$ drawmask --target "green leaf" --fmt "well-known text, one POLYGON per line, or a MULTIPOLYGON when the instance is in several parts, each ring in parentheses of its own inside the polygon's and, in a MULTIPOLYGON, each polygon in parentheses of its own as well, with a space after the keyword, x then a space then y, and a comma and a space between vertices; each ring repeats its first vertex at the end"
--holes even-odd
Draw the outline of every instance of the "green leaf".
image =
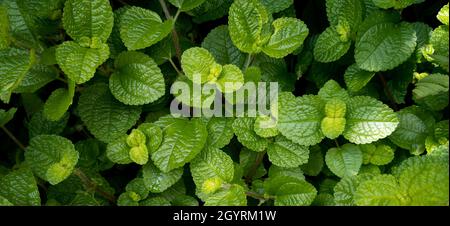
POLYGON ((237 48, 246 53, 257 53, 261 51, 262 45, 266 43, 270 37, 269 36, 268 29, 264 25, 269 22, 269 14, 263 4, 258 0, 235 0, 229 10, 228 22, 231 39, 237 48))
POLYGON ((313 185, 305 181, 302 181, 294 183, 288 183, 281 185, 276 193, 275 202, 275 206, 307 206, 311 204, 316 196, 317 192, 313 185))
POLYGON ((347 102, 349 99, 349 95, 346 90, 341 87, 336 81, 332 80, 328 80, 319 91, 318 95, 321 99, 325 101, 329 101, 335 99, 339 99, 340 101, 347 102))
POLYGON ((425 149, 425 141, 427 134, 428 136, 427 126, 423 120, 416 115, 412 113, 405 110, 403 110, 396 113, 399 119, 399 124, 395 131, 389 136, 390 141, 391 141, 398 146, 405 149, 409 150, 414 153, 421 154, 425 149))
POLYGON ((233 159, 225 153, 219 149, 211 148, 206 148, 191 162, 190 167, 191 172, 192 176, 197 188, 197 192, 208 193, 207 189, 202 189, 209 187, 207 186, 205 187, 205 183, 212 178, 221 182, 229 182, 233 181, 234 171, 233 159))
POLYGON ((359 24, 362 22, 363 16, 364 6, 361 0, 326 0, 326 8, 328 21, 329 21, 331 26, 337 26, 343 22, 348 24, 352 31, 358 28, 359 24))
POLYGON ((383 144, 376 145, 372 144, 364 144, 359 146, 362 152, 363 156, 363 164, 383 165, 385 165, 391 162, 394 158, 394 151, 390 146, 383 144))
POLYGON ((30 138, 32 138, 38 135, 45 134, 58 134, 62 133, 68 122, 69 116, 69 114, 65 114, 60 120, 56 121, 51 121, 46 118, 42 112, 41 110, 33 115, 27 125, 29 131, 28 132, 30 138))
POLYGON ((271 14, 280 12, 290 7, 295 2, 292 0, 261 0, 261 2, 271 14))
POLYGON ((202 43, 202 47, 208 50, 213 56, 217 62, 222 65, 229 64, 233 64, 241 68, 244 66, 246 57, 244 53, 241 52, 238 48, 234 46, 228 31, 228 26, 222 25, 211 30, 205 38, 202 43))
POLYGON ((66 179, 72 172, 78 161, 79 155, 71 141, 63 137, 52 135, 40 135, 31 139, 30 144, 25 153, 25 160, 29 163, 32 170, 41 178, 48 181, 53 185, 57 184, 66 179))
POLYGON ((241 88, 244 83, 244 76, 241 70, 236 66, 232 64, 227 64, 229 65, 224 65, 220 74, 216 81, 215 81, 219 90, 223 93, 228 93, 233 92, 241 88))
POLYGON ((279 132, 276 126, 276 122, 270 116, 264 115, 258 115, 256 118, 254 125, 254 130, 257 135, 265 138, 278 136, 279 132))
POLYGON ((210 148, 212 147, 221 148, 222 148, 228 144, 229 144, 234 135, 234 132, 232 127, 234 120, 233 118, 223 117, 213 117, 208 121, 207 128, 208 135, 206 145, 204 145, 210 148))
MULTIPOLYGON (((23 79, 14 91, 14 93, 33 93, 35 92, 50 82, 56 79, 58 75, 57 70, 56 71, 54 67, 47 66, 42 64, 34 64, 28 71, 27 73, 23 79)), ((42 54, 41 56, 41 63, 42 61, 42 54)))
POLYGON ((4 6, 0 6, 0 50, 2 49, 6 49, 10 44, 9 32, 10 32, 9 18, 8 17, 7 10, 4 6))
POLYGON ((180 180, 183 174, 183 169, 181 168, 175 169, 169 172, 165 173, 159 170, 153 163, 149 162, 143 166, 142 171, 142 175, 144 182, 145 186, 153 193, 160 193, 166 190, 180 180))
POLYGON ((357 64, 353 64, 347 68, 344 75, 344 80, 347 87, 349 91, 356 92, 360 90, 366 86, 375 74, 374 72, 365 71, 365 70, 359 68, 357 64))
POLYGON ((402 23, 397 25, 392 23, 382 23, 374 26, 367 30, 356 43, 355 48, 355 59, 359 68, 369 71, 384 71, 392 69, 396 67, 408 59, 415 49, 417 37, 416 36, 413 27, 406 23, 402 23))
POLYGON ((354 194, 359 184, 359 178, 356 176, 348 176, 343 178, 335 185, 334 190, 334 200, 337 206, 351 206, 355 205, 354 200, 354 194))
POLYGON ((300 166, 301 169, 306 175, 311 176, 317 176, 322 170, 324 163, 324 158, 321 150, 320 147, 316 145, 317 146, 310 146, 309 149, 309 154, 308 161, 307 163, 300 166))
POLYGON ((12 120, 17 110, 17 108, 10 108, 10 109, 6 111, 2 109, 0 109, 0 125, 1 127, 8 123, 11 119, 12 120))
POLYGON ((197 80, 201 78, 201 85, 202 84, 207 82, 213 79, 216 79, 220 74, 222 70, 222 66, 216 63, 214 58, 209 51, 203 48, 198 47, 194 47, 187 50, 182 54, 181 65, 184 72, 187 77, 192 81, 196 83, 200 84, 200 81, 197 80))
POLYGON ((156 151, 161 144, 162 142, 163 137, 162 136, 162 132, 161 128, 151 123, 141 123, 143 124, 139 125, 138 130, 142 131, 146 136, 146 142, 147 148, 150 154, 156 151))
POLYGON ((130 50, 136 50, 145 48, 153 45, 165 38, 171 31, 173 27, 173 20, 167 20, 163 22, 158 14, 150 10, 138 7, 132 6, 123 13, 120 18, 120 36, 126 47, 130 50))
POLYGON ((372 142, 387 137, 393 133, 399 123, 399 120, 393 110, 381 102, 373 98, 365 96, 358 96, 350 99, 347 105, 346 128, 343 134, 345 138, 354 143, 359 144, 371 143, 372 142))
POLYGON ((59 65, 68 78, 74 81, 78 84, 84 83, 91 79, 95 75, 96 69, 108 59, 110 53, 109 48, 107 44, 99 44, 98 48, 94 48, 84 47, 77 43, 72 41, 67 41, 62 44, 56 49, 56 59, 59 65))
POLYGON ((146 145, 139 145, 141 146, 137 146, 131 147, 131 149, 129 151, 130 159, 134 162, 140 165, 143 165, 147 163, 149 158, 149 155, 146 145))
POLYGON ((342 178, 346 176, 352 176, 357 174, 362 164, 363 160, 363 156, 361 151, 359 147, 355 145, 351 144, 346 144, 338 148, 332 148, 327 151, 325 158, 326 163, 329 169, 336 175, 342 178))
MULTIPOLYGON (((4 6, 6 6, 9 22, 10 29, 9 31, 11 36, 19 43, 29 48, 42 49, 41 43, 38 42, 37 28, 38 22, 31 12, 26 10, 26 2, 17 0, 12 0, 10 1, 3 1, 4 6)), ((33 11, 37 11, 34 8, 33 11)))
POLYGON ((269 143, 268 140, 264 138, 257 135, 254 130, 255 118, 245 117, 237 117, 234 121, 233 125, 232 125, 234 133, 241 144, 253 151, 260 152, 264 151, 268 146, 269 143))
POLYGON ((423 53, 426 59, 430 61, 438 64, 448 72, 449 70, 449 44, 448 46, 449 38, 449 26, 441 25, 432 32, 430 39, 430 45, 424 48, 423 53))
POLYGON ((100 39, 102 43, 106 42, 112 31, 114 20, 112 9, 108 0, 66 0, 64 8, 64 12, 62 20, 64 29, 70 37, 76 41, 80 42, 83 37, 91 38, 96 37, 100 39))
POLYGON ((127 130, 131 128, 136 122, 140 116, 141 110, 139 107, 127 106, 117 101, 109 91, 108 85, 101 83, 97 83, 86 88, 81 95, 78 104, 78 109, 81 119, 85 124, 88 130, 98 139, 107 143, 115 140, 125 134, 127 130))
POLYGON ((155 101, 165 94, 165 84, 163 75, 154 60, 143 53, 137 52, 123 52, 116 58, 115 63, 116 71, 111 76, 109 85, 111 92, 114 96, 117 99, 123 103, 130 105, 138 105, 147 104, 155 101))
POLYGON ((206 143, 207 135, 207 130, 205 125, 201 121, 196 119, 189 120, 177 120, 164 128, 163 129, 163 141, 160 147, 153 153, 151 157, 155 165, 163 172, 168 172, 174 169, 182 167, 186 163, 191 161, 199 153, 206 143), (185 131, 191 131, 188 133, 185 131))
POLYGON ((413 91, 413 98, 416 103, 423 105, 433 110, 438 111, 443 109, 448 106, 449 98, 449 78, 447 75, 439 74, 432 74, 420 80, 415 84, 416 86, 413 91))
POLYGON ((394 8, 395 9, 402 9, 407 7, 413 4, 416 4, 424 2, 426 0, 373 0, 373 2, 376 6, 381 8, 384 9, 394 8))
POLYGON ((334 27, 328 27, 324 32, 320 34, 315 44, 314 51, 314 59, 320 62, 326 63, 335 61, 339 59, 348 52, 351 45, 351 40, 342 41, 339 34, 334 27))
POLYGON ((6 199, 14 205, 23 206, 37 206, 41 205, 40 195, 38 190, 37 183, 31 171, 27 168, 21 168, 21 169, 13 171, 6 175, 0 178, 0 195, 6 199))
POLYGON ((170 3, 178 8, 182 11, 188 11, 193 9, 197 7, 202 4, 206 0, 169 0, 170 3))
POLYGON ((302 45, 309 33, 309 30, 302 20, 294 18, 280 18, 273 21, 272 25, 274 29, 274 32, 267 43, 263 47, 262 51, 268 55, 275 58, 282 58, 286 56, 291 53, 302 45))
POLYGON ((355 193, 355 203, 360 206, 367 206, 372 205, 381 206, 397 206, 402 204, 401 195, 399 192, 399 186, 395 177, 391 175, 378 175, 370 180, 362 182, 358 187, 355 193))
POLYGON ((272 143, 268 146, 267 151, 269 159, 273 164, 282 167, 297 167, 307 162, 308 161, 309 153, 308 147, 302 146, 295 143, 287 139, 283 136, 277 136, 274 143, 272 143))
POLYGON ((239 185, 233 184, 227 189, 222 189, 210 196, 205 200, 205 206, 243 206, 247 205, 247 201, 245 191, 243 187, 239 185))
POLYGON ((20 84, 26 75, 28 71, 34 62, 35 56, 33 51, 28 51, 19 49, 11 48, 7 48, 9 49, 0 50, 0 84, 3 84, 0 88, 0 100, 8 104, 12 93, 20 84))
POLYGON ((69 89, 61 88, 54 90, 47 100, 44 106, 43 112, 45 117, 52 121, 56 121, 62 118, 69 108, 71 106, 72 102, 75 92, 75 84, 73 81, 69 81, 69 89))
POLYGON ((279 109, 279 114, 277 123, 277 127, 282 135, 298 144, 307 146, 319 143, 324 137, 324 136, 320 129, 321 121, 324 116, 323 108, 323 104, 321 100, 318 96, 306 95, 297 98, 293 95, 289 93, 283 93, 279 95, 278 105, 279 109), (302 112, 302 114, 291 114, 294 112, 302 112))
POLYGON ((133 162, 130 157, 129 150, 130 152, 130 147, 128 146, 126 141, 127 139, 127 135, 122 135, 124 136, 119 137, 112 141, 108 143, 106 150, 106 155, 108 159, 115 163, 122 164, 128 164, 132 162, 133 162))
POLYGON ((446 4, 446 5, 442 7, 438 13, 438 15, 436 16, 438 20, 442 23, 446 25, 449 25, 449 3, 446 4))

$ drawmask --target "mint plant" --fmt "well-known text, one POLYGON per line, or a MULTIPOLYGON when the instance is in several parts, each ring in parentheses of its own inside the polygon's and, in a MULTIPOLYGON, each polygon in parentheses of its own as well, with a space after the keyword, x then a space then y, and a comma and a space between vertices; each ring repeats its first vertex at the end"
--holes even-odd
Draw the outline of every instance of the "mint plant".
POLYGON ((150 1, 108 0, 0 0, 0 172, 0 205, 187 206, 294 206, 449 205, 449 131, 448 107, 449 97, 449 4, 441 1, 407 0, 335 0, 305 1, 283 0, 166 0, 150 1))

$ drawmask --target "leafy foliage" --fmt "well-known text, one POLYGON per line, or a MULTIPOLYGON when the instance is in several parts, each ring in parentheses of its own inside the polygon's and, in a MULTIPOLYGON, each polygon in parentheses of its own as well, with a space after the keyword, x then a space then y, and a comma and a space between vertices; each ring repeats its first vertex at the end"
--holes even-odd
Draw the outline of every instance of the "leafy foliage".
POLYGON ((449 121, 448 117, 449 87, 449 5, 438 1, 410 0, 163 0, 144 3, 127 0, 0 0, 0 206, 70 205, 93 206, 305 206, 312 205, 365 206, 369 205, 412 206, 449 206, 449 121))

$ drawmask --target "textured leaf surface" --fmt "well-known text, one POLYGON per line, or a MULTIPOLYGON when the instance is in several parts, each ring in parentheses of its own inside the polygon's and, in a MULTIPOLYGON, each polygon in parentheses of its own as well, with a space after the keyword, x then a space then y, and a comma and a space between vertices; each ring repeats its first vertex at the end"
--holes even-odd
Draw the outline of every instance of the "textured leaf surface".
POLYGON ((212 147, 221 148, 228 144, 233 137, 234 136, 234 132, 232 127, 234 120, 233 118, 223 117, 214 117, 209 120, 209 121, 207 125, 208 136, 206 146, 208 147, 212 147))
POLYGON ((183 11, 188 11, 197 7, 202 4, 206 0, 169 0, 170 3, 178 8, 183 11))
POLYGON ((325 63, 331 62, 335 61, 339 59, 345 54, 346 54, 349 49, 351 44, 351 40, 342 41, 339 34, 334 27, 328 27, 324 32, 320 34, 316 42, 314 49, 314 57, 317 61, 325 63))
POLYGON ((355 201, 357 205, 364 206, 374 205, 393 206, 397 206, 402 204, 400 199, 401 195, 399 192, 399 186, 395 177, 391 175, 380 175, 376 176, 370 180, 364 182, 359 185, 355 193, 355 201))
POLYGON ((231 187, 227 189, 220 190, 207 198, 205 201, 205 206, 243 206, 247 205, 247 201, 244 188, 242 186, 238 185, 231 185, 231 187))
POLYGON ((160 147, 153 153, 151 157, 155 165, 163 172, 168 172, 174 169, 182 167, 186 163, 191 161, 201 150, 206 143, 207 135, 207 130, 205 125, 200 121, 196 119, 191 120, 177 120, 164 128, 163 129, 163 141, 160 147))
POLYGON ((91 79, 94 75, 97 68, 107 60, 110 54, 108 45, 104 44, 99 44, 99 48, 94 48, 84 47, 77 43, 72 41, 67 41, 62 44, 57 48, 56 53, 56 59, 58 64, 67 76, 78 84, 84 83, 91 79))
POLYGON ((408 24, 404 23, 397 25, 390 23, 382 23, 374 26, 367 30, 356 43, 355 48, 355 59, 358 66, 362 69, 369 71, 385 71, 396 67, 408 59, 415 49, 417 37, 416 37, 414 29, 408 24))
POLYGON ((308 147, 302 146, 295 143, 282 136, 277 136, 274 143, 270 144, 267 149, 268 156, 270 161, 277 166, 289 168, 292 167, 297 167, 302 164, 306 163, 308 161, 309 153, 308 147))
POLYGON ((3 102, 8 103, 10 99, 11 94, 20 84, 26 75, 33 62, 34 53, 19 49, 10 48, 8 49, 0 50, 0 84, 3 84, 0 88, 0 98, 3 102))
POLYGON ((30 141, 30 145, 25 153, 25 159, 30 165, 32 170, 41 178, 48 181, 53 185, 57 184, 66 179, 72 172, 78 161, 79 155, 71 141, 63 137, 52 135, 40 135, 35 137, 30 141))
POLYGON ((92 38, 96 37, 102 40, 102 42, 106 42, 112 31, 114 20, 112 9, 108 0, 67 0, 65 4, 63 18, 63 24, 64 28, 71 38, 77 41, 84 37, 92 38))
POLYGON ((138 105, 147 104, 155 101, 165 94, 165 87, 164 78, 159 68, 153 59, 142 53, 138 52, 122 52, 117 58, 115 62, 116 71, 111 75, 109 84, 111 92, 114 96, 117 99, 123 103, 130 105, 138 105))
POLYGON ((417 83, 415 88, 413 91, 413 98, 416 103, 426 106, 433 110, 441 110, 448 106, 449 98, 449 78, 447 75, 439 74, 432 74, 422 79, 417 83))
POLYGON ((393 160, 394 156, 394 151, 390 146, 383 144, 377 145, 377 146, 373 144, 364 144, 366 145, 361 145, 359 146, 363 154, 363 163, 366 164, 381 165, 385 165, 389 163, 393 160))
POLYGON ((169 34, 172 29, 173 25, 173 20, 168 20, 163 22, 158 14, 150 10, 138 7, 133 6, 128 9, 121 15, 120 22, 120 36, 126 47, 130 50, 136 50, 145 48, 150 46, 162 40, 169 34))
POLYGON ((10 173, 0 178, 0 195, 6 199, 11 203, 15 205, 22 206, 36 206, 41 205, 40 195, 38 190, 37 183, 31 171, 27 168, 23 168, 18 170, 10 172, 10 173))
POLYGON ((294 183, 288 183, 281 185, 276 194, 275 203, 276 206, 306 206, 311 204, 316 196, 317 190, 309 183, 305 181, 302 181, 294 183))
POLYGON ((108 159, 115 163, 122 164, 128 164, 134 161, 132 161, 129 154, 130 148, 127 144, 126 140, 127 136, 123 135, 124 136, 119 137, 112 141, 108 143, 106 150, 106 155, 108 159))
POLYGON ((438 12, 437 19, 442 23, 446 25, 449 25, 449 4, 447 3, 446 5, 442 7, 440 11, 438 12))
POLYGON ((269 12, 270 13, 276 13, 284 10, 288 8, 294 3, 294 0, 261 0, 261 2, 266 8, 269 12))
POLYGON ((343 134, 345 138, 354 143, 359 144, 369 143, 386 137, 393 133, 399 123, 399 120, 393 110, 379 101, 370 97, 364 96, 359 96, 351 98, 347 105, 346 128, 343 134))
POLYGON ((332 148, 327 151, 325 158, 326 163, 329 169, 335 174, 341 178, 347 176, 352 176, 357 174, 362 164, 363 160, 363 156, 361 151, 359 147, 355 145, 351 144, 346 144, 339 148, 332 148))
POLYGON ((75 91, 75 85, 73 81, 69 81, 69 89, 61 88, 58 89, 52 92, 52 93, 47 100, 44 106, 43 114, 44 112, 44 114, 49 120, 56 121, 62 118, 72 104, 73 98, 75 91))
MULTIPOLYGON (((16 93, 32 93, 38 90, 50 82, 57 78, 57 72, 54 67, 46 66, 42 64, 34 64, 28 71, 24 78, 23 79, 14 91, 16 93)), ((42 55, 41 57, 41 63, 42 61, 42 55)))
POLYGON ((345 72, 344 77, 345 82, 347 87, 349 91, 356 92, 360 90, 367 85, 372 78, 375 74, 374 72, 365 71, 365 70, 359 68, 357 64, 351 64, 353 65, 349 66, 345 72))
POLYGON ((90 86, 84 90, 79 99, 78 108, 81 119, 85 124, 89 131, 97 138, 102 141, 107 143, 115 140, 121 136, 136 123, 142 110, 138 107, 131 107, 123 104, 116 100, 110 92, 107 84, 98 83, 90 86))
POLYGON ((259 152, 264 151, 267 147, 269 143, 268 142, 265 138, 259 136, 255 133, 254 128, 255 119, 254 118, 246 117, 239 117, 234 120, 233 126, 233 130, 239 141, 241 143, 246 147, 253 151, 255 151, 259 152))
POLYGON ((241 88, 244 83, 244 76, 242 72, 237 66, 230 64, 222 66, 222 71, 221 73, 217 79, 216 83, 219 90, 223 93, 228 93, 233 92, 241 88))
POLYGON ((412 151, 416 153, 422 153, 426 147, 424 145, 427 134, 427 126, 423 120, 416 115, 410 112, 406 111, 398 111, 397 115, 399 119, 399 124, 395 131, 388 137, 393 143, 402 148, 412 151))
POLYGON ((324 137, 320 129, 321 120, 324 116, 323 108, 323 104, 319 97, 310 95, 295 98, 291 93, 282 93, 279 97, 279 115, 277 125, 278 130, 287 138, 301 145, 313 145, 319 143, 324 137), (294 112, 301 112, 301 114, 291 114, 294 112))
POLYGON ((5 111, 4 109, 0 109, 0 126, 3 126, 11 120, 12 120, 17 110, 17 108, 10 108, 9 110, 5 111))
POLYGON ((166 190, 180 180, 183 173, 183 169, 181 168, 172 170, 172 171, 165 173, 158 169, 153 163, 150 162, 143 166, 142 170, 142 174, 145 186, 153 193, 160 193, 166 190))
POLYGON ((294 18, 280 18, 275 20, 272 24, 274 31, 268 42, 263 48, 263 52, 272 57, 277 58, 281 58, 286 56, 291 53, 302 45, 305 39, 309 33, 308 29, 304 22, 298 19, 294 18))
POLYGON ((196 83, 200 83, 195 80, 201 79, 201 83, 204 83, 209 81, 214 78, 218 77, 222 69, 222 67, 216 63, 214 58, 209 51, 203 48, 195 47, 187 50, 183 53, 181 61, 182 68, 187 77, 192 81, 196 83))
POLYGON ((306 174, 304 175, 313 176, 317 176, 321 171, 323 167, 324 163, 324 157, 319 146, 310 146, 309 149, 309 154, 308 161, 307 163, 300 166, 301 170, 306 174))

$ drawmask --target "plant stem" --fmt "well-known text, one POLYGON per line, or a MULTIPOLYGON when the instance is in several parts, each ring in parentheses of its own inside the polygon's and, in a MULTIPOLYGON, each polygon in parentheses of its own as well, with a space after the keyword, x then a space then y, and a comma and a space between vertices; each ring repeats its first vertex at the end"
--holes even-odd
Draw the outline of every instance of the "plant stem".
POLYGON ((334 139, 335 143, 338 149, 339 147, 340 149, 340 146, 337 140, 338 139, 334 139))
POLYGON ((18 147, 24 151, 25 151, 25 146, 10 132, 6 127, 2 126, 1 127, 2 129, 18 147))
MULTIPOLYGON (((175 28, 175 23, 174 26, 172 30, 172 38, 176 52, 176 55, 179 61, 181 61, 181 48, 179 42, 179 37, 177 32, 175 28)), ((171 15, 165 2, 165 0, 159 0, 159 2, 162 8, 165 15, 166 19, 174 19, 175 21, 174 20, 174 24, 176 20, 177 19, 178 15, 176 15, 175 19, 171 16, 171 15)), ((178 14, 180 13, 179 9, 177 13, 178 14)))
POLYGON ((77 176, 87 188, 89 188, 93 189, 100 195, 108 200, 109 202, 114 203, 116 202, 116 199, 114 195, 107 192, 98 187, 96 183, 89 178, 85 173, 78 168, 73 171, 73 174, 77 176))
POLYGON ((244 72, 245 72, 247 68, 251 65, 253 59, 252 54, 249 53, 247 57, 246 62, 244 68, 244 72))
POLYGON ((178 9, 174 17, 174 24, 176 22, 181 12, 181 11, 182 10, 178 9))
POLYGON ((264 200, 265 202, 266 198, 262 195, 252 191, 247 191, 245 192, 247 196, 260 200, 264 200))
POLYGON ((265 155, 266 151, 263 152, 259 152, 257 155, 256 159, 254 163, 250 169, 246 177, 246 182, 249 184, 255 174, 257 169, 262 162, 265 155))
POLYGON ((179 75, 183 75, 183 74, 179 68, 178 70, 178 68, 171 58, 168 59, 168 60, 174 69, 179 75))
POLYGON ((397 112, 398 108, 398 107, 396 103, 393 95, 387 84, 387 83, 383 75, 379 73, 378 74, 378 75, 382 83, 384 89, 387 95, 387 96, 391 102, 393 106, 393 107, 397 112))

